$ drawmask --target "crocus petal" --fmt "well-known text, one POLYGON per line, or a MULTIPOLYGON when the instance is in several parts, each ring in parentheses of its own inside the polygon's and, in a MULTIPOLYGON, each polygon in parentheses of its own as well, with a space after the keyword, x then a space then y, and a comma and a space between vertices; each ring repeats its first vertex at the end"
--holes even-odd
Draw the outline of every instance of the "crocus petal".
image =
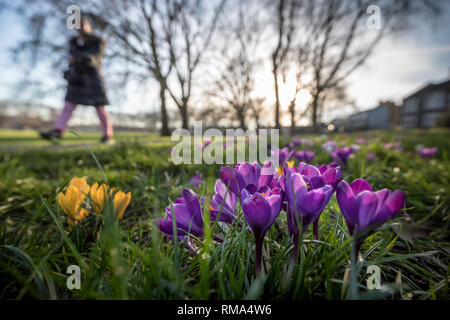
POLYGON ((380 222, 392 218, 397 215, 404 206, 405 198, 405 193, 401 190, 396 190, 390 194, 386 199, 383 204, 380 205, 374 218, 375 222, 380 222))
POLYGON ((282 200, 280 196, 278 195, 273 195, 269 197, 268 196, 267 201, 271 209, 271 217, 266 229, 266 232, 274 222, 278 216, 280 212, 281 208, 281 204, 282 200))
POLYGON ((249 191, 253 193, 257 190, 260 171, 260 168, 257 169, 252 165, 248 163, 244 163, 237 169, 239 174, 244 182, 244 184, 240 186, 241 188, 245 187, 245 188, 249 189, 249 191))
MULTIPOLYGON (((316 189, 309 192, 308 192, 302 197, 300 197, 296 199, 297 203, 297 205, 301 210, 308 214, 316 214, 318 210, 322 205, 324 198, 324 191, 321 189, 316 189)), ((320 215, 320 210, 319 213, 320 215)))
POLYGON ((325 186, 326 184, 322 176, 314 176, 310 178, 310 183, 312 188, 315 189, 320 188, 325 186))
POLYGON ((219 179, 218 178, 215 185, 215 189, 216 195, 220 196, 221 199, 225 199, 225 203, 229 208, 233 208, 233 212, 236 205, 236 196, 228 190, 227 189, 223 182, 219 179))
POLYGON ((300 164, 299 171, 302 175, 305 175, 309 177, 310 178, 316 176, 320 176, 320 171, 314 166, 305 163, 301 163, 303 164, 300 164))
POLYGON ((173 213, 175 213, 176 226, 181 229, 187 232, 189 231, 191 233, 198 236, 203 236, 203 225, 198 225, 194 222, 190 212, 186 206, 182 204, 173 204, 167 208, 169 208, 170 211, 173 206, 173 208, 171 216, 173 217, 173 213))
POLYGON ((355 199, 355 195, 350 185, 345 181, 341 181, 338 185, 336 191, 336 196, 339 206, 344 217, 347 223, 350 234, 353 234, 354 228, 358 221, 357 208, 358 210, 357 204, 355 199))
POLYGON ((265 198, 261 194, 255 193, 255 194, 248 196, 243 200, 242 207, 244 214, 244 216, 250 227, 255 236, 260 238, 264 236, 265 228, 269 224, 272 214, 271 208, 265 198))
POLYGON ((329 168, 325 165, 322 165, 318 168, 320 172, 323 176, 324 172, 329 168))
POLYGON ((235 217, 236 198, 235 194, 227 190, 225 186, 219 178, 216 182, 215 187, 216 194, 213 197, 211 203, 210 210, 212 214, 212 219, 215 220, 220 213, 219 221, 228 223, 232 223, 235 217))
POLYGON ((196 194, 193 190, 185 188, 181 192, 185 204, 190 213, 195 224, 200 227, 203 225, 203 220, 202 213, 200 205, 199 200, 196 194))
MULTIPOLYGON (((296 198, 300 198, 302 196, 307 193, 308 188, 302 176, 298 173, 293 173, 292 175, 291 173, 292 181, 292 187, 296 198)), ((291 187, 290 184, 289 187, 291 187)))
POLYGON ((229 187, 231 191, 237 195, 239 195, 241 190, 245 184, 241 177, 234 168, 228 167, 223 167, 220 169, 220 173, 225 185, 229 187))
POLYGON ((351 187, 355 195, 359 194, 361 192, 366 190, 369 191, 373 191, 371 187, 367 181, 359 178, 352 182, 351 187))
POLYGON ((261 170, 261 174, 258 181, 258 189, 264 186, 269 186, 273 178, 275 171, 274 165, 272 161, 267 161, 269 162, 266 162, 261 170))
POLYGON ((322 176, 326 184, 330 184, 333 183, 336 177, 336 169, 332 168, 326 169, 326 167, 325 166, 325 171, 323 171, 322 176))
POLYGON ((130 192, 126 194, 121 191, 119 191, 115 193, 113 201, 115 215, 117 220, 121 220, 125 211, 129 204, 131 199, 131 192, 130 192))
POLYGON ((307 187, 302 177, 299 173, 293 173, 289 170, 286 175, 285 190, 288 201, 290 203, 293 205, 296 203, 296 199, 298 199, 308 192, 307 187))
MULTIPOLYGON (((160 231, 164 233, 165 235, 171 239, 173 239, 173 223, 171 219, 167 219, 161 218, 156 220, 156 223, 160 231)), ((186 234, 186 233, 181 230, 177 229, 176 230, 178 242, 185 238, 186 234)))
POLYGON ((373 219, 378 203, 378 199, 375 193, 370 191, 364 190, 356 196, 356 200, 358 208, 358 223, 357 221, 359 231, 364 229, 374 223, 373 219))

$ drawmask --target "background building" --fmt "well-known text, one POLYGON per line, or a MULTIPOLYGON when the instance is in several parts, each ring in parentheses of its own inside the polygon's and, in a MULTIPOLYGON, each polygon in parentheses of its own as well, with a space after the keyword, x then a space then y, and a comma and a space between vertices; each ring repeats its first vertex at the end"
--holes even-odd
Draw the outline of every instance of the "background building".
POLYGON ((354 131, 358 130, 381 129, 388 129, 392 128, 398 124, 399 114, 399 107, 394 103, 390 101, 381 102, 378 106, 372 109, 356 113, 344 119, 334 119, 331 123, 336 131, 354 131))
POLYGON ((400 123, 403 128, 415 128, 419 127, 426 128, 436 125, 436 120, 446 115, 450 110, 450 79, 444 82, 436 84, 429 84, 423 88, 404 99, 402 108, 401 109, 401 119, 400 123))

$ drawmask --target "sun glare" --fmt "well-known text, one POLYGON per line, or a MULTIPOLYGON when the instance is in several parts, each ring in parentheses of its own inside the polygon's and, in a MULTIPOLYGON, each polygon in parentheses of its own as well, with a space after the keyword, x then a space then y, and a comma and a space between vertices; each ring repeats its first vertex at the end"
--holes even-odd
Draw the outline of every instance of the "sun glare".
POLYGON ((297 115, 306 108, 311 96, 308 90, 302 89, 296 94, 296 90, 297 82, 295 77, 295 73, 289 72, 285 80, 285 82, 281 81, 279 88, 279 93, 281 109, 285 114, 281 119, 281 123, 284 127, 290 125, 291 121, 291 116, 287 112, 289 109, 289 105, 296 95, 296 107, 295 109, 297 115))

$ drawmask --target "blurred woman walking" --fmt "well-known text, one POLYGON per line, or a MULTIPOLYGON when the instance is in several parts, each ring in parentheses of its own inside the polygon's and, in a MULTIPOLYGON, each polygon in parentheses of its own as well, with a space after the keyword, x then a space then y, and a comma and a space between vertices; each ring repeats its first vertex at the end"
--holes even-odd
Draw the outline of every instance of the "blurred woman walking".
POLYGON ((40 132, 41 137, 45 139, 61 138, 69 120, 74 110, 78 104, 94 106, 100 121, 103 133, 100 143, 111 143, 113 135, 113 127, 110 119, 105 109, 108 102, 101 73, 101 63, 106 42, 100 37, 94 34, 91 26, 88 20, 84 16, 81 20, 81 25, 77 32, 77 36, 72 37, 70 41, 69 58, 69 69, 64 72, 64 78, 68 81, 67 92, 65 98, 64 108, 55 121, 54 126, 52 130, 40 132))

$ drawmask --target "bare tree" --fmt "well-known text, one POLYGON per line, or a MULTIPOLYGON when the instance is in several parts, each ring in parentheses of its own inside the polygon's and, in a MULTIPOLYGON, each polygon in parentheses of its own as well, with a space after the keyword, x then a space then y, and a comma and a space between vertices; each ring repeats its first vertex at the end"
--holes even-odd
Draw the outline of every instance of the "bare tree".
POLYGON ((257 98, 251 99, 250 104, 250 110, 255 121, 256 126, 256 130, 259 130, 261 127, 261 117, 262 119, 264 113, 267 109, 267 108, 264 103, 265 103, 265 98, 263 97, 259 97, 261 98, 257 98))
POLYGON ((277 43, 272 55, 272 71, 274 79, 275 99, 275 127, 280 129, 280 108, 279 85, 279 75, 285 77, 286 71, 289 67, 287 61, 287 57, 291 48, 293 36, 298 22, 297 19, 298 10, 300 6, 300 0, 275 0, 276 17, 277 43))
POLYGON ((211 1, 202 1, 170 0, 166 1, 165 10, 160 13, 163 22, 162 26, 165 37, 165 43, 169 50, 170 54, 170 60, 174 67, 175 75, 178 91, 172 85, 166 88, 179 110, 182 120, 182 127, 187 129, 189 125, 189 102, 192 93, 193 79, 194 74, 205 52, 209 47, 214 34, 215 33, 218 20, 225 6, 226 0, 221 0, 211 9, 206 6, 211 5, 211 1))
POLYGON ((227 29, 222 37, 228 39, 219 50, 219 58, 216 59, 221 62, 214 71, 219 74, 212 84, 212 89, 207 92, 209 96, 216 99, 223 105, 233 111, 233 119, 238 121, 240 128, 247 128, 247 119, 256 101, 254 101, 255 69, 259 64, 259 60, 256 52, 260 43, 261 36, 264 29, 259 18, 259 13, 258 8, 254 9, 250 2, 246 3, 238 3, 237 21, 233 24, 232 17, 227 19, 228 25, 227 29))
POLYGON ((373 2, 369 0, 320 0, 308 2, 302 11, 302 23, 304 27, 300 33, 308 40, 297 47, 300 56, 304 52, 310 52, 310 62, 304 61, 300 68, 310 68, 312 79, 308 85, 312 100, 308 107, 311 114, 312 129, 317 132, 321 115, 331 92, 340 93, 334 97, 342 97, 343 87, 343 81, 369 58, 373 51, 384 35, 404 25, 405 20, 412 15, 428 10, 435 13, 439 5, 439 1, 432 3, 426 0, 398 1, 379 1, 377 4, 381 10, 382 18, 382 26, 380 30, 369 30, 367 26, 368 15, 367 10, 373 2))

